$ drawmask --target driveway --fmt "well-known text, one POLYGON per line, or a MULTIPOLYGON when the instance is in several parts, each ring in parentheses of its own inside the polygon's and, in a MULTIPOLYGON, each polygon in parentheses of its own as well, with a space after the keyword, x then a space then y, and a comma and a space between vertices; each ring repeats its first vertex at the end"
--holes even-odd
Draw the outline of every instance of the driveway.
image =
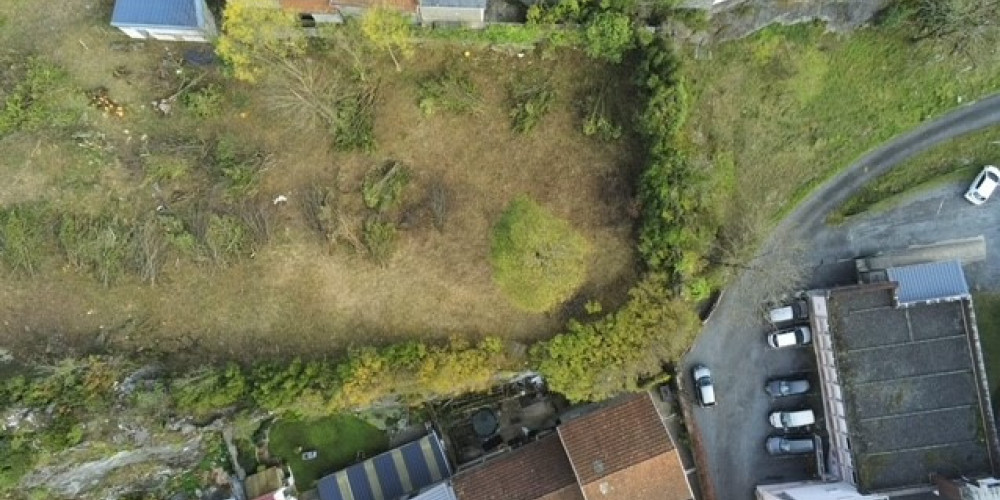
MULTIPOLYGON (((889 212, 860 218, 840 227, 827 227, 824 222, 829 213, 866 183, 911 156, 955 136, 1000 123, 1000 94, 964 106, 897 138, 875 150, 820 187, 776 227, 753 267, 767 270, 770 250, 779 241, 802 241, 808 247, 802 264, 814 270, 804 288, 853 279, 851 258, 873 252, 943 240, 984 235, 991 261, 996 255, 1000 240, 1000 201, 975 208, 960 198, 963 185, 951 184, 920 195, 889 212)), ((812 351, 808 349, 770 351, 765 346, 763 338, 766 329, 760 313, 761 296, 751 273, 745 273, 732 281, 682 366, 684 376, 693 364, 702 363, 712 368, 719 404, 708 410, 694 408, 693 415, 707 462, 698 465, 706 470, 717 500, 740 500, 753 498, 753 487, 758 484, 804 479, 813 474, 806 459, 771 459, 763 452, 763 441, 771 431, 765 418, 772 405, 760 387, 771 376, 812 368, 812 351)), ((983 263, 967 267, 972 288, 1000 288, 1000 269, 991 269, 983 263)), ((819 408, 818 402, 807 401, 801 403, 819 408)), ((689 376, 682 377, 683 383, 690 384, 689 376)))

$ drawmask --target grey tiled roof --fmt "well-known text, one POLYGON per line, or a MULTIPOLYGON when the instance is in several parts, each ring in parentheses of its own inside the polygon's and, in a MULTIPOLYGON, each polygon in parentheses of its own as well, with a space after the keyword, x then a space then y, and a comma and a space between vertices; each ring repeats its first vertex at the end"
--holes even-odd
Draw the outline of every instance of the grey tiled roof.
POLYGON ((205 23, 198 8, 200 0, 116 0, 111 21, 112 26, 159 26, 182 27, 200 27, 205 23))
POLYGON ((953 300, 969 297, 970 293, 959 260, 936 262, 886 269, 888 279, 898 283, 898 302, 903 306, 924 302, 935 302, 945 300, 953 300))

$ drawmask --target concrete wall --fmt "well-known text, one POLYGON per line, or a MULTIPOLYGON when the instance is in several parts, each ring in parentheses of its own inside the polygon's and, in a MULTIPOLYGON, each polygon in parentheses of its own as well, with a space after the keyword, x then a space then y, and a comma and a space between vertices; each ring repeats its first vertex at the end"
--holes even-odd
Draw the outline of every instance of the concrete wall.
POLYGON ((437 23, 459 23, 470 26, 477 27, 483 25, 485 18, 485 9, 476 8, 440 7, 422 6, 418 8, 420 22, 424 24, 437 23))

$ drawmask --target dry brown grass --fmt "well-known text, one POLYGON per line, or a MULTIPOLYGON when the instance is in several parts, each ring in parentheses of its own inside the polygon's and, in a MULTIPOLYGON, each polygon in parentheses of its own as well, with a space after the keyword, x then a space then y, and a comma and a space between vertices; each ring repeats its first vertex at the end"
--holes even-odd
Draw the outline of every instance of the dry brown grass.
POLYGON ((273 165, 265 172, 258 201, 272 212, 271 242, 249 260, 226 268, 171 259, 155 286, 127 282, 104 288, 91 278, 50 264, 33 280, 5 277, 0 283, 0 345, 37 351, 102 347, 179 354, 193 357, 318 356, 339 352, 348 346, 411 338, 496 335, 517 339, 536 339, 558 332, 569 313, 531 314, 516 310, 493 285, 488 257, 491 226, 513 196, 526 193, 579 229, 594 246, 589 277, 579 295, 616 308, 636 276, 631 221, 627 214, 640 147, 627 141, 604 145, 582 135, 576 106, 588 78, 625 78, 572 53, 551 61, 479 50, 465 58, 461 49, 447 46, 424 46, 401 74, 384 65, 376 123, 377 150, 371 154, 333 154, 323 133, 304 133, 274 118, 255 89, 222 80, 231 105, 215 118, 201 122, 179 114, 164 118, 150 112, 148 102, 168 94, 175 82, 158 75, 158 66, 168 48, 178 54, 188 46, 148 42, 143 50, 128 52, 109 51, 109 42, 125 39, 105 24, 111 2, 64 1, 55 17, 32 13, 26 0, 15 0, 0 7, 8 23, 0 31, 0 43, 18 39, 12 50, 44 54, 68 69, 81 89, 103 86, 129 110, 124 121, 88 114, 88 125, 106 133, 118 149, 96 187, 67 187, 59 181, 73 157, 59 154, 65 143, 48 136, 9 138, 12 153, 0 158, 0 173, 8 180, 0 191, 2 206, 31 199, 72 200, 79 204, 99 204, 111 197, 125 197, 141 213, 157 203, 135 167, 135 139, 145 133, 155 142, 187 134, 209 139, 222 132, 275 154, 273 165), (316 185, 330 187, 349 217, 363 215, 359 189, 366 170, 390 158, 406 164, 414 175, 401 208, 388 215, 398 221, 410 212, 396 255, 383 266, 375 265, 342 245, 332 248, 310 228, 294 201, 316 185), (457 116, 441 113, 426 118, 418 110, 415 79, 449 61, 468 66, 484 98, 480 114, 457 116), (560 92, 553 110, 531 134, 521 136, 511 131, 506 100, 508 82, 521 71, 549 71, 560 92), (435 228, 429 210, 415 210, 434 182, 444 183, 450 196, 444 228, 435 228), (45 24, 43 32, 10 28, 28 22, 45 24), (268 201, 281 193, 291 200, 275 208, 268 201), (119 79, 111 74, 118 65, 128 67, 129 76, 119 79))

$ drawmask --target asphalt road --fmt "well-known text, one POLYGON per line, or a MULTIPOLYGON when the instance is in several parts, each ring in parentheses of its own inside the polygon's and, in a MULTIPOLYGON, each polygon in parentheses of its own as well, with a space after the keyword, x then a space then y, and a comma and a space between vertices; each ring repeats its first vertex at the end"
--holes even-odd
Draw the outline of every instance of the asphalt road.
MULTIPOLYGON (((943 141, 991 125, 1000 124, 1000 93, 957 109, 891 141, 869 153, 817 189, 774 229, 752 268, 767 269, 775 247, 789 241, 803 242, 807 248, 802 264, 813 270, 803 288, 852 279, 853 265, 848 259, 873 252, 949 239, 985 235, 990 260, 999 256, 993 242, 1000 242, 1000 210, 972 206, 959 197, 964 186, 953 184, 924 193, 885 213, 860 218, 838 228, 824 225, 828 214, 862 186, 900 162, 943 141)), ((761 291, 754 273, 744 273, 732 282, 682 365, 682 381, 690 392, 689 368, 698 362, 712 368, 719 403, 712 409, 695 408, 693 414, 708 463, 698 465, 707 470, 717 500, 752 499, 754 485, 804 479, 814 473, 807 458, 769 458, 762 447, 766 436, 773 432, 766 420, 768 411, 780 405, 822 407, 816 399, 773 403, 761 389, 767 377, 813 368, 812 349, 768 350, 763 342, 766 329, 761 313, 761 291)), ((972 288, 1000 289, 1000 269, 991 269, 983 263, 966 268, 972 288)))

